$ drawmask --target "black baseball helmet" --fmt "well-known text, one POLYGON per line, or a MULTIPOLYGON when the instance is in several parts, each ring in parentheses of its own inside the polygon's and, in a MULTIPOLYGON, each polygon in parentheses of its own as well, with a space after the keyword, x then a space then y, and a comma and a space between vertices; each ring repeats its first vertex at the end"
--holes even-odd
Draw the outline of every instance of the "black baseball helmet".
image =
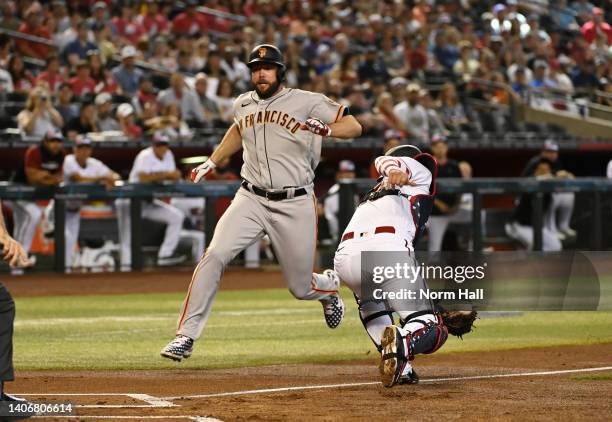
POLYGON ((411 158, 417 155, 422 153, 420 149, 413 145, 408 144, 406 145, 400 145, 390 149, 385 154, 385 156, 404 157, 409 157, 411 158))
POLYGON ((283 80, 286 68, 281 51, 276 46, 269 44, 256 45, 249 55, 249 60, 247 65, 250 69, 256 63, 270 63, 278 66, 279 70, 278 77, 279 81, 283 80))

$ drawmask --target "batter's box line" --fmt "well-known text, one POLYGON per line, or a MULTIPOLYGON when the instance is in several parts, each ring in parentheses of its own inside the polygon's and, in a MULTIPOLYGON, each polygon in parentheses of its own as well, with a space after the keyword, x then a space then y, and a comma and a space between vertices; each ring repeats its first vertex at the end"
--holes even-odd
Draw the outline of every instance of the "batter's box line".
POLYGON ((53 393, 39 394, 28 393, 24 394, 19 394, 19 396, 24 396, 47 397, 51 396, 64 397, 129 397, 147 403, 146 405, 132 405, 128 404, 106 405, 82 405, 76 404, 75 407, 80 408, 157 408, 180 407, 180 405, 175 404, 165 399, 146 394, 136 393, 53 393))
MULTIPOLYGON (((246 390, 230 392, 205 394, 167 397, 162 398, 166 400, 199 399, 212 398, 271 393, 278 393, 296 391, 314 390, 340 388, 359 387, 363 386, 380 385, 380 380, 373 382, 366 382, 316 385, 261 389, 257 390, 246 390)), ((430 383, 460 381, 488 379, 516 377, 542 376, 553 375, 560 375, 574 373, 603 371, 612 370, 612 366, 605 367, 585 368, 566 370, 561 370, 515 373, 497 374, 470 376, 441 378, 421 379, 419 383, 430 383)))

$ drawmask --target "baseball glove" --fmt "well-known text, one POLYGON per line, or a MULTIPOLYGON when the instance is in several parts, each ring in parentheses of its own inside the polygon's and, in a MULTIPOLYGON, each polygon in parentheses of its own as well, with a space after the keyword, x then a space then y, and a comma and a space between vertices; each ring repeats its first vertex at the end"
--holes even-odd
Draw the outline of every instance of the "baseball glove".
POLYGON ((440 314, 443 320, 443 324, 447 327, 449 333, 458 337, 462 338, 463 335, 468 333, 472 330, 474 322, 478 316, 477 312, 473 310, 471 311, 445 311, 440 314))

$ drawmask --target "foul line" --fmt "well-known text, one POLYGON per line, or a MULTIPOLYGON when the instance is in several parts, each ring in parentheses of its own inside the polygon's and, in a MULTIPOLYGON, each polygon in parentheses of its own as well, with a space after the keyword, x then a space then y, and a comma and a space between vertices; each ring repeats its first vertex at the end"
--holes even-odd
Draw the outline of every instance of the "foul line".
MULTIPOLYGON (((374 382, 367 382, 317 385, 262 389, 256 390, 247 390, 221 393, 168 397, 164 397, 163 400, 172 400, 202 398, 211 398, 269 393, 323 389, 355 387, 374 385, 380 385, 379 381, 374 382)), ((430 383, 469 380, 532 376, 555 375, 572 373, 589 372, 612 370, 612 365, 607 367, 585 368, 569 370, 545 371, 520 373, 500 374, 444 378, 425 379, 420 381, 420 383, 430 383)))

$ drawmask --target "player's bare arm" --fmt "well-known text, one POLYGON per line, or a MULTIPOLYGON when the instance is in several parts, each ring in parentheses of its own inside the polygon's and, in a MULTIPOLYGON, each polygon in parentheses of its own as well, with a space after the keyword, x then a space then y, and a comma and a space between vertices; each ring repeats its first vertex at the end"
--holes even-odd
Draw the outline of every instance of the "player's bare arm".
POLYGON ((21 245, 10 236, 6 228, 2 212, 0 212, 0 244, 3 249, 3 259, 12 267, 23 267, 29 265, 28 257, 27 254, 21 245))
POLYGON ((216 168, 216 164, 230 157, 242 148, 242 140, 239 129, 234 123, 229 129, 228 129, 219 146, 212 154, 208 160, 193 170, 191 174, 191 179, 194 183, 198 183, 200 181, 211 171, 216 168))
POLYGON ((339 121, 329 124, 329 128, 331 129, 331 133, 329 136, 342 139, 353 138, 360 136, 362 132, 362 127, 355 117, 351 115, 347 115, 342 117, 339 121))
POLYGON ((55 185, 61 182, 61 175, 53 175, 48 171, 31 167, 26 167, 25 170, 26 176, 29 184, 36 185, 48 186, 55 185))

